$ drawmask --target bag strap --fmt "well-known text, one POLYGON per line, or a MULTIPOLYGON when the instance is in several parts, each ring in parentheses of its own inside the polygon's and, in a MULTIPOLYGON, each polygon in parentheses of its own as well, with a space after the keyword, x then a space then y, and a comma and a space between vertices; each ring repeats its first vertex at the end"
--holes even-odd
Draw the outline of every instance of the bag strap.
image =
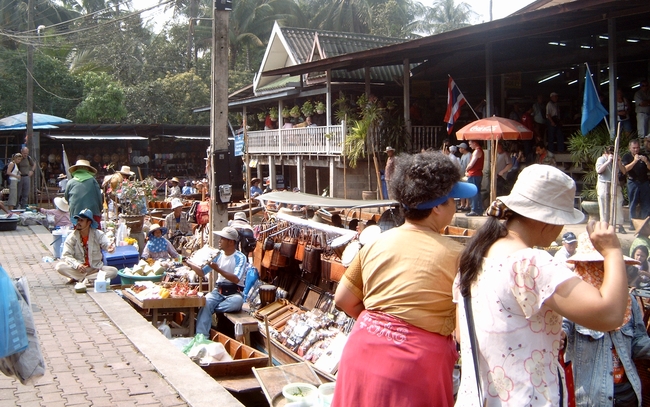
POLYGON ((472 357, 474 364, 474 368, 479 400, 479 406, 484 406, 484 400, 480 377, 478 354, 478 347, 471 303, 471 293, 467 293, 469 294, 463 297, 464 301, 470 344, 472 352, 472 357))

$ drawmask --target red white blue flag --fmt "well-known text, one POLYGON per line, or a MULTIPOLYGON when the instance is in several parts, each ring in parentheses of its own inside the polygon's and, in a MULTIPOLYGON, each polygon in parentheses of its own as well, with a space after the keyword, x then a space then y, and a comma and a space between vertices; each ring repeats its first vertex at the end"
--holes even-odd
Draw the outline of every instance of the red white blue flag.
POLYGON ((447 130, 448 134, 451 134, 455 121, 459 118, 461 108, 467 101, 466 99, 454 81, 451 76, 449 76, 448 87, 448 104, 447 109, 444 120, 447 124, 447 130))

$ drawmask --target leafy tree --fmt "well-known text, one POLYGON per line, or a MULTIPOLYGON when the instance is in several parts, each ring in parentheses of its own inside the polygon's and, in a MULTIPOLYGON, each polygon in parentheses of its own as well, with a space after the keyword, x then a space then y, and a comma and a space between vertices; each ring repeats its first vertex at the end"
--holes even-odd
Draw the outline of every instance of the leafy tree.
POLYGON ((143 50, 143 76, 148 80, 153 80, 164 77, 169 74, 177 74, 185 72, 188 70, 186 62, 187 56, 186 54, 187 50, 186 44, 187 38, 187 24, 178 24, 167 27, 158 34, 154 35, 149 45, 143 50))
POLYGON ((76 122, 83 123, 111 123, 118 122, 126 116, 127 112, 124 104, 125 100, 124 92, 121 86, 110 78, 108 74, 102 73, 87 72, 82 77, 84 85, 84 99, 76 108, 76 122))
MULTIPOLYGON (((81 101, 82 91, 82 82, 70 73, 63 62, 55 58, 37 52, 34 56, 33 76, 35 80, 34 87, 34 112, 42 113, 71 118, 73 109, 81 101)), ((0 116, 12 115, 26 110, 26 54, 22 51, 0 49, 0 116)))
POLYGON ((396 38, 404 38, 411 37, 412 33, 410 32, 411 24, 418 9, 413 3, 401 0, 387 0, 389 1, 379 3, 372 6, 372 24, 370 30, 371 34, 396 38))
POLYGON ((433 6, 426 11, 423 20, 419 21, 417 25, 418 29, 428 35, 436 34, 460 28, 471 25, 470 20, 476 15, 468 4, 463 2, 456 4, 454 0, 438 0, 433 6))
POLYGON ((210 104, 210 92, 209 79, 202 78, 190 72, 173 75, 169 75, 164 78, 138 84, 126 89, 127 122, 133 124, 147 123, 168 124, 200 124, 205 125, 209 124, 209 117, 193 114, 192 109, 199 106, 205 106, 210 104))
MULTIPOLYGON (((33 43, 38 41, 37 31, 28 32, 27 4, 29 0, 0 0, 0 25, 5 33, 18 33, 14 35, 6 35, 0 36, 0 47, 12 49, 16 49, 22 44, 33 43)), ((71 10, 54 1, 46 0, 34 0, 34 11, 33 15, 34 27, 42 25, 48 26, 68 21, 78 16, 78 13, 71 10)), ((59 27, 63 30, 66 26, 64 25, 59 27)))

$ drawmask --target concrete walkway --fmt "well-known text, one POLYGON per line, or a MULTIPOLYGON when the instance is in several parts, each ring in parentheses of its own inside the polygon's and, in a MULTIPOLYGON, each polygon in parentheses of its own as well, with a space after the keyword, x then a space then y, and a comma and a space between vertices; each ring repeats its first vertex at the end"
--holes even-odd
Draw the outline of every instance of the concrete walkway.
POLYGON ((0 232, 0 261, 9 274, 16 278, 26 276, 29 282, 35 321, 46 365, 46 374, 33 386, 25 386, 13 378, 0 375, 0 406, 37 406, 48 407, 71 406, 171 406, 213 407, 216 403, 220 406, 242 406, 228 392, 173 346, 139 314, 114 292, 99 294, 77 294, 54 269, 55 263, 43 263, 43 256, 52 256, 49 244, 52 240, 50 233, 41 226, 19 227, 16 231, 0 232))

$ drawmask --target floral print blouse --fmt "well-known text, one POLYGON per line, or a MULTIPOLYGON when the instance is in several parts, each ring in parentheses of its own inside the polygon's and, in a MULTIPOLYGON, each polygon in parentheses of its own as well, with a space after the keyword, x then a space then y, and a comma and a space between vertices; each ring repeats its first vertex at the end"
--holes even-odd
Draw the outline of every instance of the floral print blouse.
MULTIPOLYGON (((505 258, 485 258, 482 269, 472 287, 472 307, 479 351, 479 363, 483 395, 487 406, 557 406, 566 405, 566 396, 561 402, 561 394, 566 394, 562 368, 557 360, 562 328, 562 317, 545 305, 544 301, 552 295, 559 284, 577 275, 545 251, 536 249, 522 249, 505 258)), ((459 289, 457 275, 454 287, 454 300, 459 306, 459 325, 461 333, 462 376, 456 406, 478 406, 477 387, 462 295, 459 289)))

